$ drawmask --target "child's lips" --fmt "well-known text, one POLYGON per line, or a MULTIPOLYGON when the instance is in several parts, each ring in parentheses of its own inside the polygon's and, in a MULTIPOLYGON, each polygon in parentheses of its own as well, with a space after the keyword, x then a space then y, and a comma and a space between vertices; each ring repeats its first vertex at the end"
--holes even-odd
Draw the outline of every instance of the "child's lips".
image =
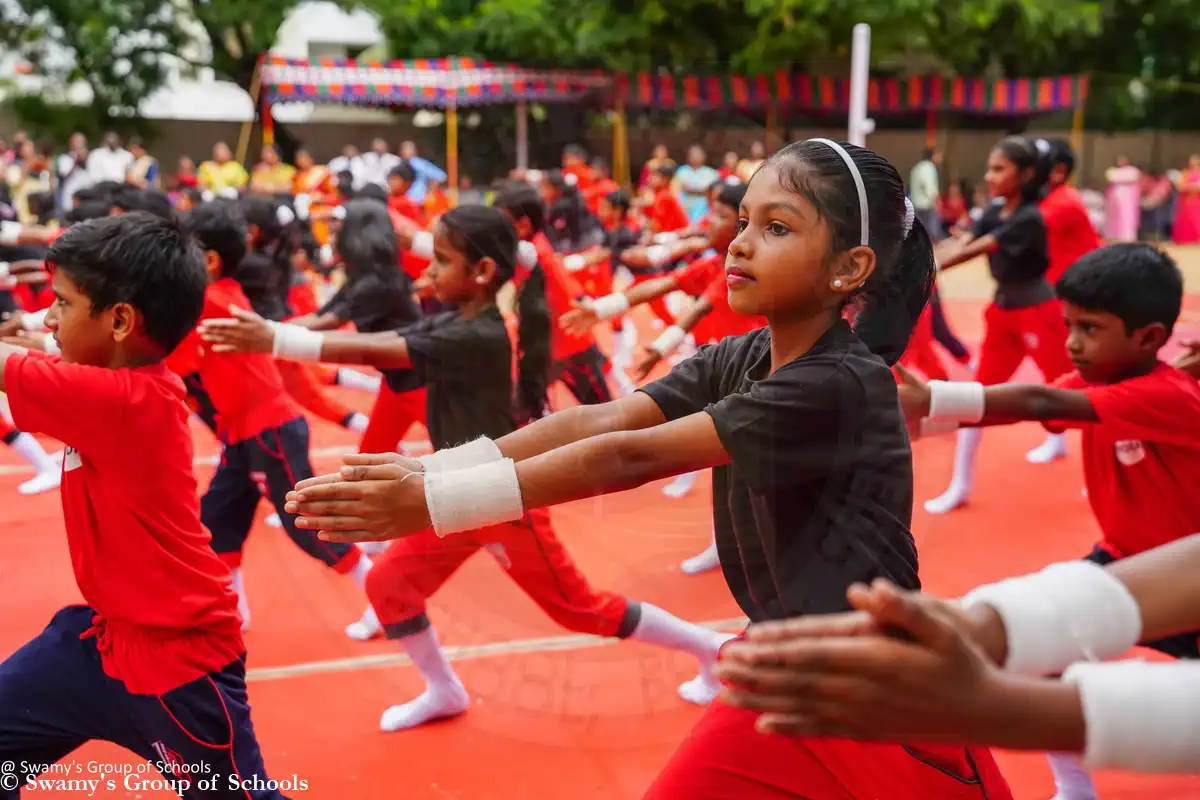
POLYGON ((738 266, 734 265, 728 265, 725 270, 727 285, 731 286, 742 285, 754 281, 753 277, 750 273, 738 266))

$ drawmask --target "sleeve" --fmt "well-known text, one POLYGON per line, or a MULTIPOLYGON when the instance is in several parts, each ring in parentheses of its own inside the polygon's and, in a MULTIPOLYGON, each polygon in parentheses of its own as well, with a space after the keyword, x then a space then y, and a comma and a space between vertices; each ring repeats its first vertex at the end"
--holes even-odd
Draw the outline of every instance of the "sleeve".
POLYGON ((988 206, 979 216, 975 221, 972 230, 972 237, 979 238, 993 232, 996 226, 997 220, 994 206, 988 206))
POLYGON ((696 355, 680 362, 665 376, 640 388, 639 391, 646 393, 659 407, 668 421, 680 419, 703 411, 709 406, 720 399, 719 376, 725 342, 715 345, 707 345, 700 348, 696 355))
POLYGON ((125 371, 69 364, 56 357, 30 353, 10 356, 5 365, 5 382, 14 425, 25 432, 46 434, 86 454, 103 453, 112 445, 110 432, 123 427, 114 423, 120 419, 126 407, 129 384, 125 371))
POLYGON ((317 311, 318 316, 331 315, 343 323, 349 320, 349 308, 351 304, 355 283, 350 283, 345 285, 317 311))
POLYGON ((1007 219, 1002 221, 992 229, 991 233, 1000 243, 1001 248, 1011 249, 1017 254, 1040 236, 1044 242, 1045 232, 1045 222, 1040 212, 1035 205, 1029 204, 1020 208, 1007 219))
POLYGON ((709 258, 701 258, 695 260, 671 274, 679 290, 693 297, 698 297, 703 293, 714 278, 713 259, 709 258))
POLYGON ((1083 390, 1091 402, 1108 436, 1118 440, 1137 440, 1193 447, 1200 447, 1200 388, 1192 378, 1173 375, 1170 368, 1159 368, 1148 375, 1117 383, 1087 387, 1083 390))
MULTIPOLYGON (((1080 390, 1085 388, 1087 384, 1076 370, 1063 375, 1049 384, 1051 388, 1067 390, 1080 390)), ((1082 421, 1042 421, 1042 427, 1051 433, 1062 433, 1071 428, 1080 428, 1093 423, 1082 421)))
POLYGON ((720 276, 712 279, 699 296, 708 301, 715 308, 713 309, 728 305, 728 287, 724 276, 720 276))
POLYGON ((793 363, 754 385, 749 392, 729 395, 706 408, 713 420, 722 444, 749 485, 758 491, 809 482, 841 471, 843 464, 862 457, 865 416, 871 406, 862 382, 837 359, 822 359, 802 363, 793 363))
POLYGON ((469 381, 477 366, 480 350, 476 343, 479 337, 470 322, 456 318, 446 324, 435 326, 418 323, 400 330, 406 344, 414 371, 424 384, 432 380, 447 381, 459 377, 469 381))

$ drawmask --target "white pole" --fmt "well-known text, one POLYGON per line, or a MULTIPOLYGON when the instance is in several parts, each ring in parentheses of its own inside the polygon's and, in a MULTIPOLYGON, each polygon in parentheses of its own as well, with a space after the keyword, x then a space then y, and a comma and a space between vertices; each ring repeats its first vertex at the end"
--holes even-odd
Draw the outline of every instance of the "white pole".
POLYGON ((849 107, 848 142, 861 147, 865 146, 866 136, 874 131, 874 121, 868 117, 868 95, 870 56, 870 26, 864 23, 858 23, 853 30, 849 107))
POLYGON ((519 100, 516 104, 516 151, 517 169, 524 171, 528 169, 528 124, 527 104, 525 100, 519 100))

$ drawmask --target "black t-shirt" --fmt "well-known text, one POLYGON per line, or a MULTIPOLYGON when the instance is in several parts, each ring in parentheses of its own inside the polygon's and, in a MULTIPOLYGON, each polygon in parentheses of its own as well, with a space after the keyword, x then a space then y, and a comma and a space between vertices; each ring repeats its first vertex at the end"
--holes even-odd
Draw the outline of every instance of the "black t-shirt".
POLYGON ((268 320, 281 321, 291 315, 287 302, 287 288, 286 284, 290 283, 290 267, 284 269, 264 254, 254 252, 247 255, 239 265, 234 276, 256 313, 268 320))
MULTIPOLYGON (((421 320, 421 311, 413 297, 412 288, 407 277, 398 270, 393 280, 386 279, 377 274, 371 273, 354 277, 318 311, 318 315, 330 314, 345 322, 353 322, 360 333, 375 333, 400 329, 421 320)), ((396 393, 419 389, 422 383, 412 370, 387 370, 382 373, 389 388, 396 393)))
POLYGON ((438 450, 459 445, 483 436, 496 439, 516 430, 512 404, 513 353, 505 322, 498 309, 493 305, 472 319, 465 319, 456 311, 445 312, 422 320, 398 331, 404 337, 413 365, 412 370, 427 387, 427 427, 434 448, 438 450))
POLYGON ((976 238, 990 234, 997 239, 998 248, 988 255, 990 271, 997 283, 996 302, 1000 308, 1019 308, 1037 304, 1053 297, 1053 291, 1043 277, 1049 267, 1046 226, 1036 203, 1027 203, 1019 207, 1006 218, 1001 218, 1005 207, 1001 202, 988 207, 975 225, 973 233, 976 238))
POLYGON ((613 265, 618 264, 625 250, 637 245, 639 241, 638 235, 622 223, 610 231, 606 231, 604 247, 610 251, 610 260, 613 265))
POLYGON ((752 621, 847 610, 846 590, 851 584, 886 577, 905 589, 919 589, 916 548, 910 529, 913 495, 911 448, 891 371, 857 339, 846 322, 840 320, 805 354, 768 376, 770 365, 770 330, 765 328, 702 348, 696 356, 680 363, 667 376, 642 388, 671 420, 707 411, 733 463, 713 470, 714 529, 723 572, 736 601, 752 621))

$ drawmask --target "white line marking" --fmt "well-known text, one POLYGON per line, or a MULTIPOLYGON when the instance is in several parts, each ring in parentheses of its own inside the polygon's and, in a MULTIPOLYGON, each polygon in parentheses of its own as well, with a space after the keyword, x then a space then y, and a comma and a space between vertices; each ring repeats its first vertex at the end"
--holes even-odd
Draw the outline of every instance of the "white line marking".
MULTIPOLYGON (((571 635, 527 639, 478 645, 453 646, 443 648, 450 662, 478 659, 501 655, 557 652, 615 645, 624 640, 614 638, 577 634, 571 635)), ((402 653, 391 653, 302 663, 288 666, 252 668, 247 671, 247 680, 257 682, 279 680, 315 674, 323 674, 410 665, 412 661, 402 653)), ((749 623, 745 617, 695 623, 702 627, 724 631, 740 631, 749 623)))

